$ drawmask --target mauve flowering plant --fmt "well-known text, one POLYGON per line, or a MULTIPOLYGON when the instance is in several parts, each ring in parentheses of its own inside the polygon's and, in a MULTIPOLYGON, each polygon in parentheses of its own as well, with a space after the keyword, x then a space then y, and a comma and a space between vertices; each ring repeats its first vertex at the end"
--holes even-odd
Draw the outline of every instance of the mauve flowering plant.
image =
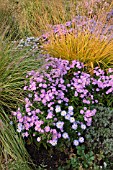
POLYGON ((25 105, 20 106, 17 111, 11 114, 17 119, 17 131, 22 134, 23 137, 27 137, 31 136, 37 140, 37 143, 43 143, 54 146, 58 144, 67 142, 69 144, 73 144, 75 147, 84 142, 84 137, 85 135, 84 130, 90 126, 92 122, 92 118, 95 116, 96 112, 95 106, 101 104, 108 106, 113 104, 108 102, 113 96, 113 69, 109 69, 107 73, 97 67, 94 70, 93 76, 87 73, 87 69, 84 64, 74 60, 70 63, 69 61, 50 57, 48 54, 46 58, 47 63, 44 70, 42 72, 38 72, 32 71, 27 74, 26 78, 30 78, 29 84, 25 84, 24 90, 28 93, 25 99, 25 105))
POLYGON ((67 22, 63 24, 51 25, 50 26, 51 31, 47 32, 40 37, 40 39, 47 42, 48 41, 49 43, 49 38, 51 35, 55 35, 59 36, 63 34, 64 35, 72 33, 74 33, 76 34, 81 31, 82 32, 86 32, 86 29, 89 33, 93 34, 97 35, 96 36, 101 38, 102 39, 106 39, 111 40, 113 37, 113 33, 112 35, 113 29, 113 25, 112 23, 110 24, 107 23, 108 18, 111 18, 112 16, 112 11, 111 11, 107 14, 106 15, 107 18, 106 18, 105 22, 102 23, 101 21, 94 18, 89 18, 85 16, 75 16, 72 20, 68 21, 67 22))
POLYGON ((52 35, 57 35, 59 36, 63 34, 65 35, 68 34, 73 33, 77 34, 78 31, 86 32, 86 30, 92 34, 96 34, 94 35, 101 37, 99 38, 103 38, 111 40, 113 37, 113 33, 112 35, 113 29, 113 23, 109 24, 106 22, 112 18, 113 18, 113 10, 111 10, 111 11, 105 14, 106 18, 106 20, 103 24, 102 22, 98 20, 93 17, 94 18, 89 18, 85 16, 76 16, 71 20, 66 22, 66 23, 54 25, 49 25, 49 29, 51 30, 45 33, 39 37, 35 38, 36 37, 28 37, 25 39, 21 39, 18 43, 17 49, 18 48, 20 50, 26 47, 30 50, 35 51, 41 51, 40 47, 42 47, 42 43, 46 43, 50 41, 51 34, 52 35))

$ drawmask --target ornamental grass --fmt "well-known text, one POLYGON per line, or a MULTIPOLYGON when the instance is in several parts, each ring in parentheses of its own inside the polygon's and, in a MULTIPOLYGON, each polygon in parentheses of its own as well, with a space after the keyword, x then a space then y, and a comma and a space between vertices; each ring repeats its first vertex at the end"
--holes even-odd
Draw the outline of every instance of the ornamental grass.
POLYGON ((17 134, 16 133, 15 129, 11 121, 10 122, 10 118, 7 113, 9 112, 5 112, 3 108, 0 108, 0 152, 0 166, 1 170, 8 169, 18 170, 22 168, 25 170, 29 170, 31 169, 30 164, 32 163, 33 166, 32 160, 31 162, 30 158, 30 157, 25 147, 25 144, 21 136, 17 134))
POLYGON ((49 54, 54 57, 55 57, 68 60, 68 61, 77 60, 81 62, 85 63, 86 66, 92 69, 97 66, 98 66, 105 69, 109 67, 113 67, 113 40, 108 40, 97 35, 93 34, 92 34, 88 31, 83 32, 79 31, 78 33, 75 29, 75 32, 64 34, 61 33, 59 36, 54 34, 49 38, 49 42, 43 45, 44 49, 49 54))
POLYGON ((97 18, 102 19, 105 24, 106 20, 102 18, 106 18, 106 12, 108 12, 112 9, 113 5, 113 2, 110 0, 104 1, 100 0, 100 1, 96 0, 92 1, 79 0, 75 1, 73 0, 69 1, 65 0, 57 0, 59 1, 51 0, 25 0, 21 1, 17 0, 0 0, 0 25, 4 25, 4 27, 1 27, 0 30, 3 31, 8 25, 10 28, 9 32, 11 33, 13 27, 14 31, 12 39, 13 38, 15 38, 15 34, 18 35, 19 33, 20 37, 28 35, 29 36, 38 36, 50 29, 49 25, 53 25, 63 23, 70 20, 74 17, 78 15, 81 16, 86 16, 90 18, 96 17, 97 18))
POLYGON ((2 107, 9 110, 14 109, 16 108, 18 103, 21 102, 23 102, 23 89, 26 73, 32 69, 37 70, 43 61, 44 60, 40 60, 38 56, 38 52, 35 56, 33 52, 29 52, 29 50, 24 48, 23 50, 19 50, 15 48, 15 45, 13 45, 9 44, 9 42, 1 40, 0 49, 0 108, 2 107))

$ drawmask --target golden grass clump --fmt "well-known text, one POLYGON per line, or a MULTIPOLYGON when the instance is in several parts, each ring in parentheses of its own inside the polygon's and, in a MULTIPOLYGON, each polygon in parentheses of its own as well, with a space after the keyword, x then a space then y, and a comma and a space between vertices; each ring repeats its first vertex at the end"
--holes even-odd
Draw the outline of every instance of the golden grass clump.
POLYGON ((47 53, 54 57, 65 59, 70 61, 73 60, 78 60, 86 64, 88 67, 93 68, 96 66, 99 66, 103 68, 112 67, 113 65, 113 40, 109 41, 104 39, 100 39, 100 37, 95 35, 88 32, 82 33, 84 32, 79 32, 78 35, 75 35, 75 33, 70 33, 70 34, 57 36, 53 35, 50 38, 50 39, 49 43, 43 45, 44 50, 46 50, 46 54, 47 53))

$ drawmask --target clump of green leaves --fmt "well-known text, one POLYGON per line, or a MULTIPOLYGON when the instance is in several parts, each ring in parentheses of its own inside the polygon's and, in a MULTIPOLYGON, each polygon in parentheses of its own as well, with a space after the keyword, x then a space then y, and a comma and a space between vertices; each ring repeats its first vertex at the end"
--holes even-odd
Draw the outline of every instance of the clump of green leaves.
POLYGON ((113 159, 113 108, 99 107, 97 108, 97 112, 94 118, 92 125, 88 130, 87 128, 86 135, 86 143, 87 147, 91 149, 96 155, 97 153, 103 151, 103 155, 105 156, 105 160, 111 165, 108 166, 113 166, 113 164, 111 160, 113 159))
POLYGON ((113 159, 113 116, 113 108, 98 106, 100 107, 95 107, 97 110, 97 112, 94 118, 92 125, 88 128, 87 129, 85 135, 86 140, 85 145, 82 145, 77 147, 75 152, 71 155, 70 153, 70 159, 69 159, 64 167, 59 167, 59 169, 58 170, 72 169, 79 170, 98 170, 103 169, 107 170, 108 169, 112 169, 113 167, 112 159, 113 159))
POLYGON ((68 170, 71 169, 80 170, 84 170, 88 169, 88 170, 92 169, 95 170, 99 170, 99 165, 96 164, 95 158, 96 158, 94 153, 91 151, 87 151, 86 147, 83 145, 82 146, 78 146, 77 149, 77 150, 76 154, 74 154, 70 155, 70 159, 66 161, 68 162, 67 163, 65 167, 59 167, 59 169, 57 170, 66 170, 64 169, 68 170))

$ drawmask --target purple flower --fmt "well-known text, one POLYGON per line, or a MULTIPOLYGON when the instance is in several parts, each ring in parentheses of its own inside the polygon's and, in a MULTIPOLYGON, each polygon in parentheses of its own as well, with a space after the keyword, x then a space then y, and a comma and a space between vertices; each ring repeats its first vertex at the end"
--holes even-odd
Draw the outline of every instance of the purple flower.
POLYGON ((36 82, 32 82, 32 84, 30 84, 29 88, 33 91, 37 90, 36 89, 36 82))
POLYGON ((80 114, 84 114, 84 110, 80 110, 80 114))
POLYGON ((17 132, 21 132, 24 128, 22 124, 23 123, 18 123, 17 128, 18 126, 17 131, 17 132))
POLYGON ((61 138, 61 133, 58 133, 57 137, 60 138, 61 138))
POLYGON ((65 117, 65 119, 70 120, 70 114, 66 114, 65 117))
POLYGON ((79 132, 78 135, 79 136, 82 134, 79 132))
POLYGON ((64 122, 59 121, 56 123, 56 127, 59 129, 62 129, 64 124, 64 122))
POLYGON ((61 108, 58 104, 55 109, 56 113, 61 112, 61 108))
POLYGON ((18 119, 22 118, 22 114, 20 112, 18 113, 17 111, 17 119, 18 119))
POLYGON ((78 146, 79 145, 79 141, 78 140, 74 140, 73 143, 74 146, 78 146))
MULTIPOLYGON (((44 138, 47 142, 54 146, 57 145, 59 138, 69 139, 70 136, 70 141, 72 141, 72 134, 75 133, 75 137, 79 138, 78 140, 74 140, 73 143, 76 146, 84 142, 84 138, 79 136, 81 136, 80 132, 86 129, 86 126, 91 126, 92 121, 92 117, 96 115, 96 109, 93 109, 93 102, 95 107, 99 103, 101 103, 102 99, 108 95, 109 98, 113 93, 113 77, 112 73, 113 73, 112 69, 108 69, 108 74, 99 68, 95 68, 93 76, 85 72, 86 68, 81 62, 74 60, 71 62, 57 58, 50 57, 49 55, 40 56, 45 58, 46 62, 48 62, 46 65, 46 71, 45 69, 39 72, 32 71, 28 73, 27 78, 29 78, 29 82, 25 84, 24 90, 28 90, 28 95, 25 99, 25 105, 21 106, 22 110, 20 108, 15 112, 12 113, 12 116, 15 116, 17 120, 17 131, 22 133, 23 138, 28 135, 34 136, 34 133, 38 142, 44 138), (84 119, 83 122, 81 121, 82 119, 84 119), (31 133, 33 129, 33 134, 31 133)), ((58 32, 60 31, 65 33, 65 28, 61 25, 55 28, 58 32)), ((79 16, 79 21, 77 22, 81 22, 81 18, 79 16)), ((83 26, 83 22, 81 25, 83 26)))
POLYGON ((50 114, 49 112, 46 118, 46 119, 50 119, 53 118, 53 113, 51 111, 50 114))
POLYGON ((47 126, 44 128, 45 132, 49 132, 50 131, 50 127, 48 126, 47 126))
POLYGON ((36 109, 36 113, 40 113, 40 109, 36 109))
POLYGON ((65 139, 69 139, 69 136, 67 132, 64 132, 62 135, 63 138, 65 139))
POLYGON ((73 106, 68 106, 68 110, 69 112, 74 110, 73 106))
POLYGON ((57 140, 52 140, 48 141, 52 146, 58 145, 57 144, 57 140))
POLYGON ((71 21, 69 21, 65 23, 65 26, 70 27, 71 25, 71 21))
POLYGON ((85 124, 81 124, 81 129, 85 130, 86 129, 86 125, 85 124))
POLYGON ((29 136, 28 132, 26 132, 21 135, 24 137, 28 137, 29 136))
POLYGON ((47 88, 47 85, 45 84, 42 85, 43 88, 47 88))
POLYGON ((58 100, 58 104, 61 104, 62 102, 62 100, 58 100))
POLYGON ((74 117, 70 117, 69 121, 70 119, 70 123, 74 123, 75 122, 75 118, 74 117))
POLYGON ((68 114, 71 116, 75 115, 74 114, 74 112, 72 111, 68 111, 68 114))
POLYGON ((84 142, 84 138, 83 137, 79 137, 79 142, 82 143, 84 142))
POLYGON ((72 126, 72 129, 76 130, 78 127, 78 126, 75 122, 72 126))
POLYGON ((65 110, 63 111, 61 111, 61 116, 65 116, 67 114, 65 110))

